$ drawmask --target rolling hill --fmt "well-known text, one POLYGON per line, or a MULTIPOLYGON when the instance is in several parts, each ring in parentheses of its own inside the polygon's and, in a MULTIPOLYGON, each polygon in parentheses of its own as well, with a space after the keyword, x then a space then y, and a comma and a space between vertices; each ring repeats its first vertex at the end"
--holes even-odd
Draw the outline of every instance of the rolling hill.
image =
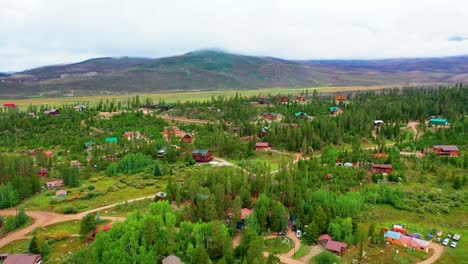
POLYGON ((468 56, 436 58, 370 60, 319 60, 299 61, 285 60, 269 57, 246 56, 215 51, 205 50, 177 56, 156 59, 140 58, 102 58, 92 59, 78 63, 43 67, 16 73, 8 76, 0 76, 0 97, 5 98, 10 97, 82 95, 113 93, 150 92, 224 89, 238 89, 276 87, 354 86, 429 84, 442 84, 468 81, 468 56))

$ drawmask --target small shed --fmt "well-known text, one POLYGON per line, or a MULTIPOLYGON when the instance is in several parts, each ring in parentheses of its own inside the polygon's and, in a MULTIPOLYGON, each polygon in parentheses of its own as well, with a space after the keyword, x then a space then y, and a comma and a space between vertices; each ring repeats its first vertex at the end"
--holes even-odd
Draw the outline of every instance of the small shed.
POLYGON ((70 160, 70 167, 75 168, 80 168, 82 167, 82 163, 80 161, 76 160, 72 160, 71 162, 70 160))
POLYGON ((264 113, 263 114, 263 118, 267 119, 268 120, 274 120, 278 118, 278 113, 272 112, 266 112, 264 113))
POLYGON ((51 158, 53 155, 54 154, 53 151, 47 151, 44 153, 47 158, 51 158))
POLYGON ((329 111, 331 115, 337 115, 343 112, 341 108, 336 106, 331 106, 330 108, 329 106, 329 111))
POLYGON ((242 208, 241 211, 241 219, 243 220, 247 217, 252 213, 252 210, 248 208, 242 208))
POLYGON ((372 171, 375 173, 385 173, 390 174, 392 172, 393 168, 391 164, 372 164, 372 171))
POLYGON ((42 168, 36 171, 36 172, 39 177, 46 177, 48 174, 48 169, 46 168, 42 168))
POLYGON ((336 101, 343 101, 347 100, 347 97, 344 95, 336 95, 335 98, 336 101))
POLYGON ((374 126, 380 127, 381 126, 385 123, 384 122, 383 120, 374 120, 373 122, 374 126))
POLYGON ((105 143, 116 143, 118 142, 118 138, 116 137, 108 137, 106 138, 105 139, 105 143))
POLYGON ((63 180, 53 180, 55 181, 50 181, 46 182, 46 185, 48 189, 53 189, 55 188, 64 186, 64 184, 63 180))
POLYGON ((157 157, 160 158, 164 157, 167 153, 167 149, 164 147, 160 149, 157 151, 157 157))
POLYGON ((59 110, 57 109, 48 109, 50 110, 46 110, 45 109, 44 114, 50 116, 55 116, 59 115, 59 110))

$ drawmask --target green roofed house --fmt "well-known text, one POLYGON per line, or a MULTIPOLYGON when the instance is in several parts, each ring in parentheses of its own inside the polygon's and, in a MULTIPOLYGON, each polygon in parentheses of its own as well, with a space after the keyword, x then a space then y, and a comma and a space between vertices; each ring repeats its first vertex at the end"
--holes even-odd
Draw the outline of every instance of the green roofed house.
POLYGON ((340 108, 341 107, 333 106, 331 107, 329 107, 329 111, 331 115, 335 115, 339 114, 343 112, 340 108))
POLYGON ((96 143, 92 140, 87 142, 84 144, 85 149, 86 148, 87 149, 96 143))
POLYGON ((429 124, 436 125, 449 125, 449 123, 447 119, 441 118, 432 118, 431 120, 430 118, 429 124))
POLYGON ((297 117, 307 116, 307 114, 303 112, 297 112, 294 114, 296 118, 297 117))
POLYGON ((118 138, 116 137, 109 137, 105 139, 105 143, 116 143, 118 142, 118 138))

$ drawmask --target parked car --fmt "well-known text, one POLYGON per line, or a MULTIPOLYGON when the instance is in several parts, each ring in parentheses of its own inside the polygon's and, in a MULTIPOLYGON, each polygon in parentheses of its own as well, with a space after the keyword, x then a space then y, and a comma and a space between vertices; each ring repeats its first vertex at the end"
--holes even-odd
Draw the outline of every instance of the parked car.
POLYGON ((447 236, 447 238, 450 238, 448 239, 452 238, 452 234, 450 233, 448 233, 447 236))
POLYGON ((440 237, 439 236, 436 240, 437 243, 441 243, 441 241, 442 241, 440 237))
POLYGON ((348 167, 353 167, 353 163, 350 163, 348 162, 343 164, 345 165, 343 166, 348 167))
POLYGON ((453 239, 453 240, 457 241, 462 237, 458 234, 454 234, 453 239))
POLYGON ((457 244, 457 242, 453 241, 450 245, 450 247, 455 248, 456 248, 457 244))
POLYGON ((286 232, 285 231, 281 231, 277 233, 279 234, 277 235, 282 236, 286 236, 286 232))
POLYGON ((297 238, 301 238, 302 234, 301 230, 297 230, 296 232, 296 236, 297 238))
POLYGON ((442 245, 447 246, 450 240, 451 239, 447 238, 443 240, 442 245))

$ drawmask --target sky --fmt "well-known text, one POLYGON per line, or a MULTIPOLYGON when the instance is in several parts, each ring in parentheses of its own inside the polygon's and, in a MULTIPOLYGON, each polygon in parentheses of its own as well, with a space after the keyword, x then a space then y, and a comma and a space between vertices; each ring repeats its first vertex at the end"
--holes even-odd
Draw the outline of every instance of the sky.
POLYGON ((411 57, 436 57, 468 54, 468 1, 462 0, 197 0, 0 0, 0 72, 13 72, 40 66, 76 62, 96 57, 119 57, 126 56, 155 58, 183 54, 194 50, 214 48, 240 54, 270 56, 288 59, 365 59, 411 57))

